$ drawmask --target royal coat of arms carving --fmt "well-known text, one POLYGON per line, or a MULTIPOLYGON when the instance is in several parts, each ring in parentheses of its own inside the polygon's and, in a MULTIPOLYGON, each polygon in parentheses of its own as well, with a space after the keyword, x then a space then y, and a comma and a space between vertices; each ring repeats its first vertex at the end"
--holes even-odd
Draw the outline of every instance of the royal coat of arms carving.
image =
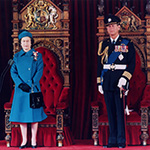
POLYGON ((38 0, 36 1, 27 7, 27 11, 26 12, 24 15, 24 21, 26 22, 27 26, 24 28, 29 29, 56 29, 58 28, 56 24, 57 23, 57 19, 59 16, 59 14, 58 14, 56 6, 55 6, 48 2, 43 0, 38 0))
POLYGON ((129 31, 134 32, 138 31, 138 30, 140 27, 141 23, 141 19, 137 16, 130 10, 125 6, 116 14, 121 20, 120 27, 121 25, 121 31, 129 31))
POLYGON ((121 21, 122 20, 120 25, 121 25, 122 30, 135 31, 137 30, 138 25, 134 16, 133 15, 131 16, 125 15, 121 17, 121 21))

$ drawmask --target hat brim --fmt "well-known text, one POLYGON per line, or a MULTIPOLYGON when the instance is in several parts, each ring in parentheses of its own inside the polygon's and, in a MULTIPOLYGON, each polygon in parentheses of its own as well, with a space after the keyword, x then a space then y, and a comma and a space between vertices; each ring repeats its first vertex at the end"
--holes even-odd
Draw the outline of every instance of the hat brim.
POLYGON ((111 22, 104 25, 108 26, 112 24, 115 24, 120 25, 120 22, 111 22))

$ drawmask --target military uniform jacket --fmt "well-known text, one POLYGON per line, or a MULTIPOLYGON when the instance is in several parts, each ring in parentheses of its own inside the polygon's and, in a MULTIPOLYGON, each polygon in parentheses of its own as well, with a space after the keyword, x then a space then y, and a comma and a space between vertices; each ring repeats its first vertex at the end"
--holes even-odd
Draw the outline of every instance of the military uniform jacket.
POLYGON ((107 39, 99 43, 98 56, 98 62, 97 77, 97 81, 98 85, 102 84, 104 92, 106 90, 111 91, 116 90, 118 83, 119 79, 122 77, 124 77, 128 82, 131 78, 135 68, 135 49, 133 43, 128 39, 124 39, 129 42, 128 43, 126 46, 126 50, 120 51, 120 54, 115 61, 114 64, 125 65, 127 65, 126 69, 122 70, 123 69, 117 70, 119 69, 113 70, 109 69, 108 71, 104 73, 103 78, 102 80, 101 75, 103 69, 103 65, 107 63, 109 57, 114 50, 114 52, 118 51, 119 48, 121 48, 123 38, 120 35, 115 44, 112 44, 110 39, 107 39))
POLYGON ((31 91, 29 92, 25 92, 21 90, 18 86, 22 83, 26 83, 27 84, 31 87, 33 82, 34 86, 34 92, 37 92, 37 88, 38 88, 40 92, 40 84, 39 82, 42 76, 43 72, 43 63, 42 56, 39 52, 38 55, 37 60, 34 60, 34 56, 33 52, 37 52, 33 49, 29 50, 31 51, 25 52, 22 50, 14 55, 14 63, 11 68, 10 73, 11 71, 11 76, 15 84, 15 90, 13 100, 10 117, 10 121, 15 122, 22 122, 26 123, 37 122, 44 120, 47 117, 45 113, 44 112, 43 107, 35 109, 30 108, 30 99, 29 99, 31 91))

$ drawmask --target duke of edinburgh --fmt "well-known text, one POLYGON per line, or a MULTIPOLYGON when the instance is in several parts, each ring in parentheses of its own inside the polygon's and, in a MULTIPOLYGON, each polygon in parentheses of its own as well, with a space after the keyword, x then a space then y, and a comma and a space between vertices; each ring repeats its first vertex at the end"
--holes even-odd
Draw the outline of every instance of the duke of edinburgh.
POLYGON ((120 23, 121 21, 119 17, 111 15, 110 15, 106 17, 105 16, 104 22, 106 26, 107 31, 109 35, 109 38, 99 43, 98 56, 98 68, 97 77, 98 89, 101 94, 104 94, 105 101, 107 108, 108 117, 109 125, 109 132, 110 132, 109 136, 108 145, 104 147, 108 148, 115 147, 124 148, 126 145, 125 131, 124 114, 123 98, 120 94, 120 89, 128 85, 129 81, 131 78, 135 68, 135 50, 132 41, 126 38, 122 38, 119 34, 120 27, 120 23))

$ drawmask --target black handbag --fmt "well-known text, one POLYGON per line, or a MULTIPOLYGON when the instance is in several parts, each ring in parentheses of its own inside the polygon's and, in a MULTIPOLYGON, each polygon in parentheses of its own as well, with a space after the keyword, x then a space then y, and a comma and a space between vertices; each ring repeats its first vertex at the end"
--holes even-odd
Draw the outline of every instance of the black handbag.
MULTIPOLYGON (((33 90, 33 86, 32 84, 32 89, 30 95, 30 108, 34 108, 33 109, 42 107, 43 105, 44 107, 44 104, 42 92, 34 92, 33 90)), ((36 88, 38 89, 37 86, 36 88)))

